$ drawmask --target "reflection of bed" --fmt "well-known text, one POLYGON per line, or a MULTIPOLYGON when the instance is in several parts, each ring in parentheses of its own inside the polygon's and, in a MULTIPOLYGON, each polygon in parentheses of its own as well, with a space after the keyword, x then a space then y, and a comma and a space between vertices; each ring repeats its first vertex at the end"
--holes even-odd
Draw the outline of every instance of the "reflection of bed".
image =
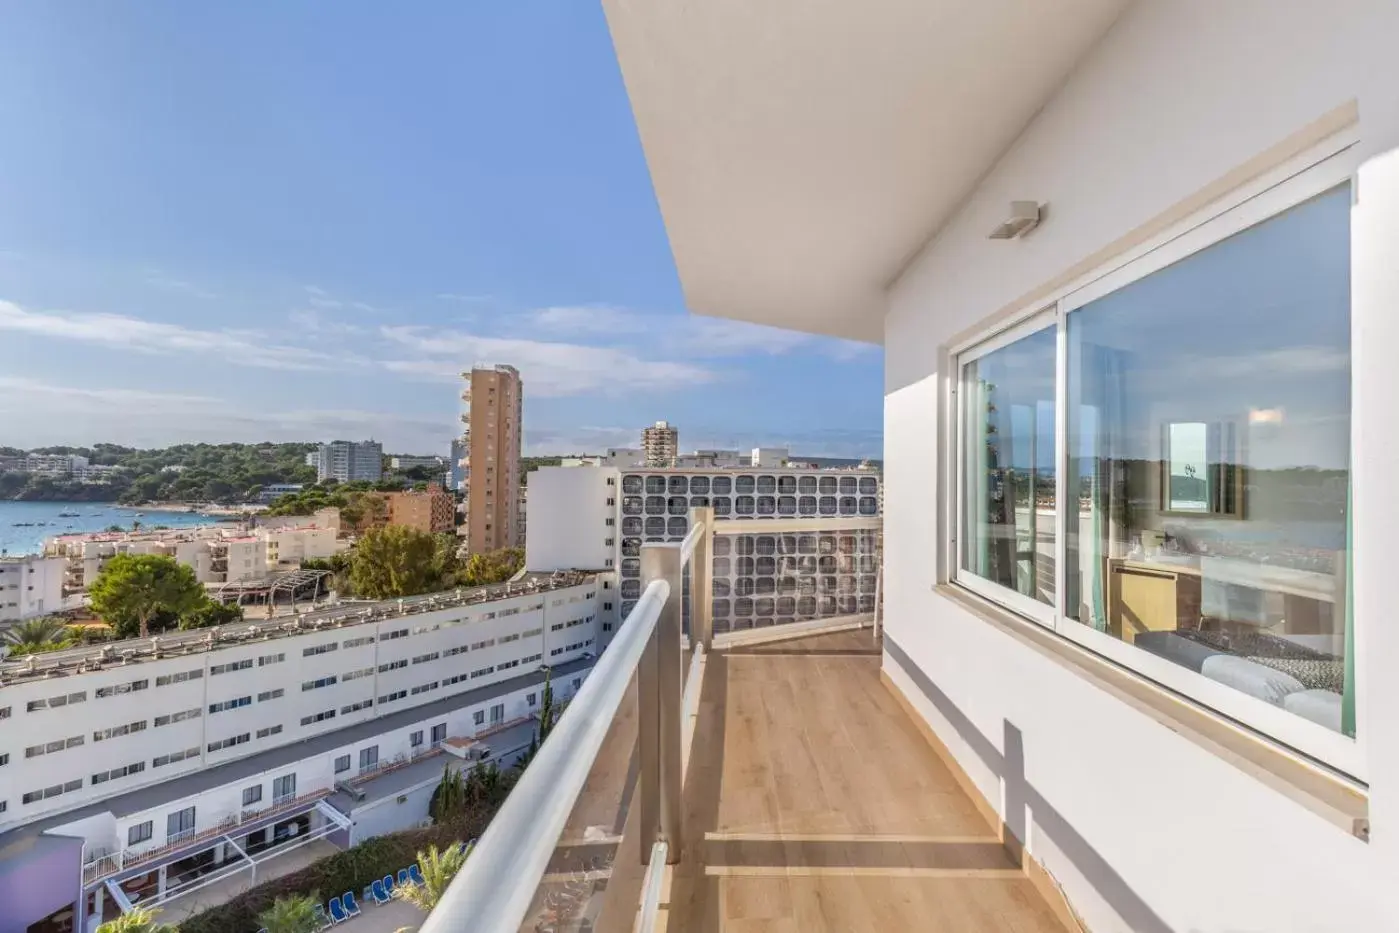
POLYGON ((1206 632, 1153 631, 1138 634, 1135 639, 1136 646, 1242 692, 1258 698, 1338 732, 1341 728, 1343 665, 1340 659, 1326 655, 1280 637, 1262 634, 1242 637, 1206 632))

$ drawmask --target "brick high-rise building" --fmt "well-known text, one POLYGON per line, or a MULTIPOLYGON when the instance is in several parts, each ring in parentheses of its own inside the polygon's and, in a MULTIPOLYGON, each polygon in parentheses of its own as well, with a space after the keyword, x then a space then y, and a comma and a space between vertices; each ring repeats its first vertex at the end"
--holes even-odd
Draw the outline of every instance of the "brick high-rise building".
POLYGON ((461 395, 468 409, 461 417, 465 426, 462 439, 466 452, 462 462, 466 494, 466 534, 468 550, 474 553, 519 545, 518 532, 522 422, 522 383, 518 371, 510 366, 498 365, 493 367, 479 366, 463 374, 466 386, 461 395))
POLYGON ((450 533, 454 530, 456 509, 454 497, 438 486, 429 486, 428 490, 419 492, 398 492, 384 494, 387 505, 387 520, 389 524, 405 525, 428 533, 450 533))

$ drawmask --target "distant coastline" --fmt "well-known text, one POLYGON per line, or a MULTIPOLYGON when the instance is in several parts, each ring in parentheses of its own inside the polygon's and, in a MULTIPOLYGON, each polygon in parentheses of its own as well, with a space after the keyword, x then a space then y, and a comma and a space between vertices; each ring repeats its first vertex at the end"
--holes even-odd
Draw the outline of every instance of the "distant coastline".
POLYGON ((53 536, 101 532, 113 526, 128 530, 138 523, 141 528, 152 529, 161 526, 180 528, 211 524, 231 517, 203 511, 189 512, 187 507, 159 510, 151 506, 119 506, 109 503, 75 502, 47 502, 0 500, 0 552, 12 558, 41 552, 44 540, 53 536))

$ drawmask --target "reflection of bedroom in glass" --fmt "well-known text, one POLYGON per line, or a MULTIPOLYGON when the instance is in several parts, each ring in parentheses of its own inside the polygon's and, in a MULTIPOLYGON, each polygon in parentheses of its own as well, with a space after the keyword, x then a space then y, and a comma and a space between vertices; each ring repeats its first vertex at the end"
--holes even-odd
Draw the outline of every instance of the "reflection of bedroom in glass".
POLYGON ((1228 422, 1173 422, 1166 425, 1163 434, 1162 508, 1168 512, 1241 517, 1242 477, 1235 424, 1228 422))

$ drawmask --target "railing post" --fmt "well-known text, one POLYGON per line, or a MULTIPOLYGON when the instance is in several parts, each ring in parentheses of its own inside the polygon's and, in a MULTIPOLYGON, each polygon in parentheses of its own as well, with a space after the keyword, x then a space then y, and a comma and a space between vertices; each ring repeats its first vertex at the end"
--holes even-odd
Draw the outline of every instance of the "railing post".
POLYGON ((702 525, 703 529, 694 549, 691 559, 691 597, 692 643, 701 643, 706 654, 711 653, 713 645, 712 587, 714 523, 713 507, 695 507, 690 512, 691 528, 702 525))
MULTIPOLYGON (((670 545, 643 545, 641 557, 643 590, 653 579, 665 579, 671 591, 662 609, 650 644, 642 662, 639 687, 640 713, 641 814, 643 827, 655 826, 667 844, 667 863, 679 862, 681 849, 682 791, 683 777, 681 773, 682 663, 682 567, 680 546, 670 545), (654 768, 655 778, 648 788, 646 780, 648 768, 654 768), (654 726, 647 722, 648 705, 653 710, 654 726), (651 684, 653 692, 648 698, 647 691, 651 684), (648 677, 647 665, 654 667, 648 677), (654 812, 654 822, 647 817, 654 812), (648 741, 653 747, 648 754, 648 741)), ((643 860, 649 859, 648 847, 643 839, 643 860)))

